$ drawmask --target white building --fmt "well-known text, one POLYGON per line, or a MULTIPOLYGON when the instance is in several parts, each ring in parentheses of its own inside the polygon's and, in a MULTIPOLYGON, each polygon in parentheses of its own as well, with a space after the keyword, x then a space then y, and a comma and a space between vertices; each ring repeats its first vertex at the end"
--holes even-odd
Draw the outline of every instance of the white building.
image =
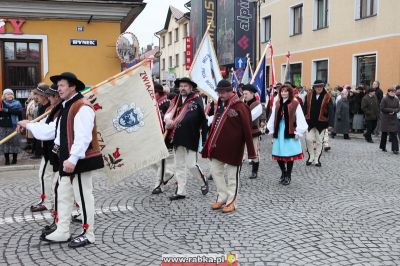
POLYGON ((186 40, 185 38, 189 36, 189 28, 190 14, 189 12, 185 13, 170 5, 165 23, 164 28, 156 33, 159 37, 160 43, 159 45, 161 54, 160 61, 160 77, 162 85, 166 84, 172 88, 174 84, 173 81, 177 78, 187 76, 188 72, 185 68, 185 48, 186 40))

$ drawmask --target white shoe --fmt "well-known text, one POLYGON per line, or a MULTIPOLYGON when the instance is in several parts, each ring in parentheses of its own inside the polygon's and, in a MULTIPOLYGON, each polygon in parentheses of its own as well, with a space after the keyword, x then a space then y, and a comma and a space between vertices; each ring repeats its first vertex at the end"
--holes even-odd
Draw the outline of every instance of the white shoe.
POLYGON ((65 232, 63 233, 59 231, 61 230, 57 230, 52 233, 48 235, 42 235, 40 239, 43 241, 49 242, 60 243, 69 242, 71 239, 69 232, 65 232))

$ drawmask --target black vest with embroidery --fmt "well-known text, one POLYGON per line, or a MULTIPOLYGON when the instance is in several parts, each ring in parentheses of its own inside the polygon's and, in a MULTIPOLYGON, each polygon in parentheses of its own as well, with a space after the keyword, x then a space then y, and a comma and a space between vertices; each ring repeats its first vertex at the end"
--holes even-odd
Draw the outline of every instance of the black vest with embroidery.
MULTIPOLYGON (((70 110, 73 104, 84 97, 80 94, 77 94, 73 99, 69 100, 61 110, 58 126, 60 127, 60 150, 59 148, 60 164, 59 171, 61 176, 70 176, 72 175, 90 171, 100 169, 104 167, 104 163, 103 159, 101 155, 89 158, 79 159, 72 174, 63 172, 63 162, 69 158, 70 156, 68 145, 68 131, 67 133, 68 115, 70 110)), ((88 148, 89 150, 91 147, 91 143, 88 148)))

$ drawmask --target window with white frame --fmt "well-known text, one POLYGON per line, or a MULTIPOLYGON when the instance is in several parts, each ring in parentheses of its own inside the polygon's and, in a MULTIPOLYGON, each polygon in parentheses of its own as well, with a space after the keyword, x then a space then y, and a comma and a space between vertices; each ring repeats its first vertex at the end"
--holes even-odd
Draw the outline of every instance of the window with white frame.
POLYGON ((187 23, 185 24, 184 24, 183 28, 184 32, 184 36, 182 37, 187 37, 188 35, 188 23, 187 23))
POLYGON ((168 45, 171 45, 172 43, 172 32, 168 32, 168 38, 169 36, 168 40, 169 38, 168 42, 168 45))
POLYGON ((356 19, 361 19, 371 17, 377 15, 378 1, 379 0, 356 0, 356 6, 355 11, 356 15, 356 19))
POLYGON ((162 70, 165 70, 165 65, 166 67, 165 62, 165 58, 163 58, 162 61, 162 70))
POLYGON ((317 61, 314 61, 313 64, 314 71, 313 80, 320 80, 324 82, 324 83, 328 83, 328 60, 321 60, 317 61))
POLYGON ((290 8, 290 35, 292 36, 302 34, 303 18, 303 4, 301 4, 290 8))
POLYGON ((161 48, 164 48, 165 46, 165 36, 166 35, 162 36, 161 41, 162 39, 161 44, 161 48))
POLYGON ((368 55, 356 56, 356 79, 357 77, 356 84, 357 86, 362 85, 367 86, 371 86, 376 76, 376 54, 372 54, 368 55))
POLYGON ((262 42, 267 42, 271 40, 271 16, 267 16, 267 17, 262 18, 262 42))
POLYGON ((179 40, 179 28, 176 28, 175 31, 175 42, 178 42, 179 40))
POLYGON ((179 65, 179 54, 176 54, 175 57, 175 66, 178 67, 179 65))
POLYGON ((321 29, 328 27, 328 20, 329 16, 328 11, 328 4, 329 0, 314 0, 314 21, 313 19, 314 30, 321 29))
POLYGON ((295 86, 301 86, 302 82, 302 63, 294 63, 289 65, 289 69, 286 70, 286 64, 282 65, 281 74, 282 78, 281 80, 290 82, 295 86), (286 78, 285 76, 286 74, 286 78))
POLYGON ((172 69, 172 56, 169 56, 169 65, 168 63, 170 69, 171 67, 172 69))

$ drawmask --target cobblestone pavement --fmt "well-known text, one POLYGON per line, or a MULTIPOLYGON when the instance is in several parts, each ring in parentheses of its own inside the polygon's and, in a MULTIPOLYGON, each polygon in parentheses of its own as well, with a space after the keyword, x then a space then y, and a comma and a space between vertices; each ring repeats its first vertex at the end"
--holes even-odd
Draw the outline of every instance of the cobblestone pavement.
MULTIPOLYGON (((188 196, 186 200, 171 203, 167 197, 174 192, 174 185, 168 185, 167 191, 160 195, 151 195, 153 176, 151 169, 146 169, 125 180, 117 186, 108 187, 103 177, 95 178, 96 218, 96 243, 77 250, 69 249, 66 244, 48 244, 39 242, 39 230, 51 221, 49 214, 32 215, 28 208, 40 192, 35 171, 0 172, 0 235, 0 265, 160 265, 162 254, 227 253, 231 251, 239 255, 240 265, 400 265, 400 229, 399 225, 400 209, 400 156, 381 152, 376 144, 370 144, 357 139, 348 141, 338 138, 332 141, 332 150, 322 156, 322 168, 306 167, 304 161, 295 163, 291 186, 285 187, 278 184, 279 172, 277 164, 270 159, 270 146, 267 141, 263 141, 263 157, 259 179, 248 180, 250 166, 243 166, 238 210, 230 215, 210 210, 210 205, 215 198, 215 186, 211 182, 210 193, 205 196, 201 195, 199 184, 189 178, 188 196)), ((79 234, 79 225, 74 224, 72 234, 79 234)), ((203 168, 208 171, 207 163, 202 161, 203 168)))

